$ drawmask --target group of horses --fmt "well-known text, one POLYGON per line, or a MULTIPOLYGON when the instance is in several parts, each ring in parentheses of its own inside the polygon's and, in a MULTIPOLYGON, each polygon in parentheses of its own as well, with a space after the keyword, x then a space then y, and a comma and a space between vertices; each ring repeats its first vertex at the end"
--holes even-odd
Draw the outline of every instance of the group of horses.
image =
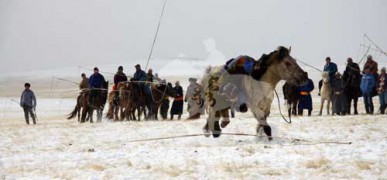
MULTIPOLYGON (((222 102, 228 101, 222 96, 217 96, 219 99, 214 99, 213 95, 221 93, 219 88, 213 88, 214 80, 221 87, 231 82, 238 82, 238 91, 242 93, 246 96, 246 104, 253 115, 258 122, 256 129, 257 133, 264 132, 270 141, 272 138, 271 127, 267 122, 274 96, 274 90, 277 84, 282 80, 292 84, 299 85, 309 80, 306 74, 300 67, 295 59, 290 55, 291 49, 282 46, 267 55, 265 53, 259 60, 254 63, 254 71, 249 75, 244 75, 238 76, 232 80, 225 78, 220 82, 224 74, 223 66, 211 67, 205 72, 201 83, 204 89, 205 108, 207 109, 208 117, 203 129, 205 136, 219 137, 222 133, 222 129, 229 125, 228 112, 231 108, 218 106, 222 102)), ((136 119, 135 112, 137 110, 139 119, 142 112, 145 112, 146 106, 149 111, 148 114, 144 113, 146 118, 152 118, 157 119, 158 110, 162 101, 165 96, 173 96, 173 89, 171 84, 151 87, 151 95, 145 95, 137 84, 124 82, 118 85, 118 90, 119 104, 115 105, 113 99, 115 92, 109 92, 109 111, 107 117, 114 119, 136 119)), ((78 98, 77 105, 69 117, 73 119, 82 107, 82 115, 81 122, 85 122, 86 115, 83 114, 88 112, 88 118, 91 118, 93 109, 100 107, 98 112, 102 112, 103 106, 107 99, 107 90, 101 90, 101 106, 95 106, 86 101, 89 99, 83 96, 88 96, 87 92, 81 94, 78 98)))
MULTIPOLYGON (((360 85, 361 83, 361 75, 356 75, 346 72, 342 77, 345 84, 344 93, 345 93, 347 102, 345 102, 347 106, 347 114, 351 114, 351 105, 353 101, 354 112, 353 110, 353 114, 358 114, 357 104, 358 100, 361 95, 360 85)), ((321 97, 321 101, 319 113, 320 117, 322 115, 325 101, 327 101, 326 107, 326 111, 329 116, 331 113, 333 93, 331 85, 330 78, 328 72, 322 72, 322 79, 319 83, 319 96, 321 97)), ((288 109, 288 115, 297 115, 297 104, 299 103, 298 86, 295 84, 286 83, 283 88, 285 98, 288 109)))
MULTIPOLYGON (((108 82, 104 83, 102 88, 98 89, 93 89, 83 90, 77 98, 77 102, 73 111, 69 114, 68 119, 72 119, 77 116, 79 122, 83 123, 87 121, 93 122, 93 113, 95 109, 97 112, 97 122, 102 122, 102 114, 106 103, 108 102, 109 107, 106 116, 107 119, 116 120, 141 120, 141 115, 144 115, 144 119, 158 119, 158 114, 162 101, 166 98, 175 96, 174 90, 171 83, 165 84, 141 84, 138 82, 133 82, 129 81, 127 82, 121 82, 117 84, 116 89, 111 91, 108 94, 108 82), (149 94, 144 90, 144 86, 150 89, 149 94), (89 96, 93 94, 93 98, 89 96), (119 98, 116 101, 115 98, 119 98), (137 110, 137 116, 135 115, 137 110)), ((167 117, 163 117, 164 120, 167 117)))

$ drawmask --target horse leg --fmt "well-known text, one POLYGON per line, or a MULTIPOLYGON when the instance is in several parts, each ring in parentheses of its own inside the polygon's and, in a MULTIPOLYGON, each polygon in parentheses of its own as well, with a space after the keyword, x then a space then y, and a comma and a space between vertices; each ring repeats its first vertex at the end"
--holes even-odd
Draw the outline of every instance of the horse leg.
POLYGON ((93 113, 94 111, 91 107, 88 114, 89 114, 89 117, 88 118, 90 119, 90 123, 93 123, 93 113))
MULTIPOLYGON (((329 116, 330 114, 330 104, 332 103, 332 99, 328 99, 327 102, 328 103, 327 106, 327 112, 329 116)), ((333 114, 332 113, 332 115, 333 115, 333 114)))
POLYGON ((215 111, 212 109, 211 108, 209 115, 207 119, 207 122, 203 128, 204 135, 207 137, 211 136, 210 135, 210 132, 212 132, 213 137, 216 138, 220 137, 222 130, 221 130, 219 125, 220 115, 221 114, 220 111, 215 111))
POLYGON ((263 127, 263 132, 265 133, 268 138, 269 142, 270 141, 273 139, 272 136, 271 128, 268 124, 266 118, 268 116, 264 115, 265 116, 260 116, 254 113, 255 118, 258 120, 258 124, 256 129, 257 135, 261 130, 263 127))
POLYGON ((98 109, 97 111, 97 115, 98 117, 97 122, 102 122, 102 119, 103 109, 98 109))
POLYGON ((323 115, 322 114, 323 109, 324 105, 325 99, 322 98, 321 101, 320 109, 319 116, 323 115))
POLYGON ((352 99, 353 98, 349 97, 347 99, 347 112, 349 116, 351 113, 351 107, 352 99))

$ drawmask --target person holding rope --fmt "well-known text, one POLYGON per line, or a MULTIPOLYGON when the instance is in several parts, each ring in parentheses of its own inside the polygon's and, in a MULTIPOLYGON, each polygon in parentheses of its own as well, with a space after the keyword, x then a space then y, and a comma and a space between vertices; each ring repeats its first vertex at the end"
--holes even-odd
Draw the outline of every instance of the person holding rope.
POLYGON ((99 71, 98 67, 95 67, 94 69, 94 73, 90 76, 89 81, 89 87, 88 87, 90 91, 88 100, 89 104, 93 104, 94 99, 98 96, 98 90, 100 90, 100 89, 105 81, 105 80, 104 76, 99 73, 99 71))
POLYGON ((120 66, 119 65, 118 70, 114 77, 114 83, 113 90, 115 95, 113 99, 114 104, 117 106, 118 106, 119 100, 118 95, 119 97, 119 92, 117 91, 118 89, 117 90, 118 86, 118 83, 123 82, 124 82, 128 81, 127 77, 125 73, 123 73, 123 68, 124 67, 120 66))
POLYGON ((20 102, 20 106, 23 108, 24 112, 25 118, 27 125, 29 125, 29 117, 30 115, 33 121, 33 124, 36 124, 36 115, 34 112, 36 108, 37 103, 36 98, 33 91, 31 90, 30 89, 30 85, 29 83, 25 83, 24 88, 25 86, 25 89, 22 94, 21 97, 20 102))

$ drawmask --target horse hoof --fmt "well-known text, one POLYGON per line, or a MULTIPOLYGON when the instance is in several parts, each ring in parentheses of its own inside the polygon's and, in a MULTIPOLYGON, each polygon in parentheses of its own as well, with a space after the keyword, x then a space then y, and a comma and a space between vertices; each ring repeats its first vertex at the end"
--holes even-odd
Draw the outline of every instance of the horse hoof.
POLYGON ((221 128, 223 128, 227 127, 227 125, 231 122, 229 121, 222 121, 221 124, 221 128))
POLYGON ((271 137, 272 136, 268 137, 268 141, 272 141, 274 139, 271 137))
POLYGON ((220 137, 220 136, 222 132, 222 130, 221 129, 218 121, 215 121, 214 124, 214 130, 212 130, 212 134, 214 138, 216 138, 220 137))

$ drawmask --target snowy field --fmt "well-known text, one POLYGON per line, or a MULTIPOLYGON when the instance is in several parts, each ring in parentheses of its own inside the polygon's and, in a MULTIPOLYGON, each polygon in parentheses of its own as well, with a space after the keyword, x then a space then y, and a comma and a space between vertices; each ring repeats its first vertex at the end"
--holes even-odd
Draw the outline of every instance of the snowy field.
MULTIPOLYGON (((378 115, 371 116, 362 114, 355 116, 317 116, 319 107, 319 99, 314 90, 314 109, 312 117, 294 117, 292 125, 285 123, 280 116, 277 101, 273 102, 272 113, 268 120, 274 131, 274 140, 270 142, 265 138, 246 136, 234 136, 224 135, 217 139, 201 136, 142 142, 130 142, 134 140, 196 134, 200 134, 205 121, 205 117, 195 121, 168 121, 112 122, 105 119, 102 123, 89 124, 91 123, 80 124, 74 120, 66 120, 65 115, 71 111, 75 103, 76 92, 70 92, 68 86, 57 86, 53 89, 44 91, 50 86, 46 83, 41 85, 45 89, 39 89, 35 83, 32 89, 42 94, 38 98, 38 125, 25 126, 22 109, 10 99, 18 99, 19 92, 3 93, 0 99, 0 179, 167 179, 260 179, 264 178, 283 179, 383 179, 387 177, 387 135, 386 116, 378 115)), ((255 134, 256 121, 250 113, 237 115, 223 132, 255 134)), ((359 99, 359 112, 364 113, 362 99, 359 99)), ((376 110, 379 103, 375 97, 376 110)), ((281 82, 276 89, 280 90, 281 82)), ((283 102, 280 103, 284 112, 283 102)), ((184 113, 183 119, 188 116, 184 113)), ((180 78, 183 83, 185 78, 180 78)))

